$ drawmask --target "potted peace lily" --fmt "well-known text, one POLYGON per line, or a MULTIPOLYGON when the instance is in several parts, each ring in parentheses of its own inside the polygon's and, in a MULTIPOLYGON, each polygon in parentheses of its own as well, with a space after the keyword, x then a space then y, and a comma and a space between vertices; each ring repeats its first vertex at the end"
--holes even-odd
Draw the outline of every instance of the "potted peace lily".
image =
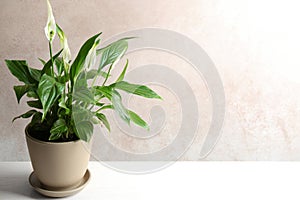
POLYGON ((128 59, 121 73, 112 84, 107 84, 112 69, 124 55, 128 47, 127 38, 116 41, 103 48, 99 48, 101 32, 90 38, 83 44, 74 60, 72 60, 66 36, 62 29, 56 24, 49 1, 47 0, 48 12, 48 20, 45 28, 45 32, 49 45, 50 58, 47 62, 41 59, 42 67, 38 69, 29 67, 25 60, 5 60, 9 70, 22 84, 14 87, 18 103, 25 94, 30 99, 26 103, 33 109, 13 119, 24 118, 32 118, 25 130, 27 144, 34 172, 30 177, 30 182, 40 193, 50 196, 65 196, 71 194, 82 184, 84 177, 89 176, 87 167, 90 156, 89 150, 95 124, 102 124, 110 131, 109 122, 103 111, 107 109, 113 109, 124 120, 128 123, 132 122, 144 128, 149 129, 147 123, 134 112, 124 107, 119 90, 148 98, 162 98, 147 86, 128 83, 123 80, 128 66, 128 59), (51 49, 56 34, 60 40, 61 50, 53 55, 51 49), (101 62, 94 70, 97 57, 101 62), (102 83, 97 85, 98 81, 102 83))

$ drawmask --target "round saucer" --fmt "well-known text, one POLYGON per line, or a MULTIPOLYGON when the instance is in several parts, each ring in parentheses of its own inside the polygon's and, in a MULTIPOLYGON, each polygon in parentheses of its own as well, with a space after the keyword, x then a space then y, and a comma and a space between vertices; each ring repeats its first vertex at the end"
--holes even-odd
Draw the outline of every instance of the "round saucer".
POLYGON ((89 170, 87 170, 84 176, 80 182, 77 187, 64 190, 60 190, 58 191, 46 189, 40 182, 37 178, 33 170, 29 177, 29 182, 30 184, 36 191, 45 196, 52 197, 64 197, 72 195, 80 191, 86 186, 90 179, 90 175, 91 177, 89 170))

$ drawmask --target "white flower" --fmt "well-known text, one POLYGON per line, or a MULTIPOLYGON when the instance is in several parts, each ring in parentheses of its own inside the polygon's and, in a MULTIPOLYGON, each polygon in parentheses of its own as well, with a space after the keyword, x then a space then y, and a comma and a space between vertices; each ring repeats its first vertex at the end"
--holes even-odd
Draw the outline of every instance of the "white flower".
POLYGON ((97 46, 98 46, 100 42, 99 38, 93 45, 91 49, 89 51, 85 59, 84 65, 84 69, 86 69, 90 68, 90 67, 95 65, 96 61, 96 54, 97 46))
POLYGON ((48 14, 48 18, 46 26, 44 30, 45 30, 45 34, 50 43, 52 43, 53 40, 55 36, 56 32, 56 25, 54 17, 52 12, 52 8, 50 3, 49 0, 47 0, 48 14))
POLYGON ((57 32, 60 39, 60 43, 62 50, 63 48, 62 55, 63 59, 66 64, 68 64, 71 59, 71 55, 67 40, 67 38, 64 33, 62 29, 57 25, 57 32))
POLYGON ((63 39, 63 44, 61 44, 62 48, 64 48, 63 53, 62 51, 62 56, 65 62, 68 63, 69 63, 69 62, 71 59, 71 52, 69 48, 68 42, 66 36, 64 40, 63 39))
POLYGON ((63 41, 63 43, 61 43, 62 49, 63 47, 62 56, 63 58, 66 63, 68 63, 71 59, 71 54, 68 44, 66 36, 63 41))

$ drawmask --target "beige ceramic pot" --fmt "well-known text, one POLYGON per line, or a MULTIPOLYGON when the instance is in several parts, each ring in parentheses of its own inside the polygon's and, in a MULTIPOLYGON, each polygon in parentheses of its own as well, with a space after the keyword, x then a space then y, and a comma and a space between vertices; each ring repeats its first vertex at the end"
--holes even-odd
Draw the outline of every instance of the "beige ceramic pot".
POLYGON ((38 140, 30 136, 28 132, 28 126, 25 131, 26 133, 26 139, 29 152, 33 169, 35 174, 38 179, 46 188, 56 190, 61 190, 70 188, 75 187, 80 183, 86 172, 90 156, 91 142, 87 143, 81 140, 66 142, 57 143, 51 142, 46 142, 38 140))

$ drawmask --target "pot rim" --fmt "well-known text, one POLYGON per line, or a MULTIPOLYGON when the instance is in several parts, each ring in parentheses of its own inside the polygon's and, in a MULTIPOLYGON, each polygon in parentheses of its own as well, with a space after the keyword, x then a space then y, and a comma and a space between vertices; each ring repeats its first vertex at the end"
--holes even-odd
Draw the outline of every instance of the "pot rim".
POLYGON ((73 141, 59 142, 43 141, 35 138, 30 135, 28 130, 29 128, 29 124, 28 124, 25 129, 25 133, 26 137, 33 141, 37 143, 43 144, 54 145, 61 145, 75 143, 82 141, 79 139, 73 141))

